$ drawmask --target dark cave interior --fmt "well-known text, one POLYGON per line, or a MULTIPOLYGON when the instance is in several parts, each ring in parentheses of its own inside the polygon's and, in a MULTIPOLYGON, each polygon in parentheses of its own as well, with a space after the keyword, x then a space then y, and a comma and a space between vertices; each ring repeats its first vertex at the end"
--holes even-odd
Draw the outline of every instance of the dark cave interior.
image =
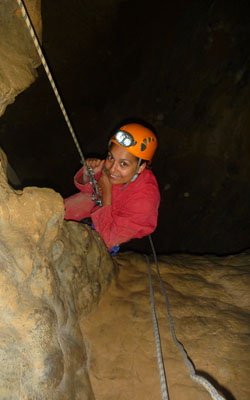
MULTIPOLYGON (((85 156, 104 156, 107 142, 113 130, 126 120, 138 119, 150 123, 155 129, 159 138, 159 148, 152 166, 159 183, 162 198, 159 213, 159 222, 153 238, 157 252, 167 254, 177 252, 200 254, 208 253, 220 255, 237 253, 250 247, 250 182, 249 94, 250 84, 250 37, 249 4, 245 1, 209 0, 205 2, 178 0, 174 2, 159 0, 152 2, 125 0, 111 0, 103 4, 100 0, 90 1, 79 0, 59 1, 42 0, 43 38, 43 49, 85 156)), ((24 186, 51 187, 65 197, 74 193, 73 176, 80 167, 80 159, 43 68, 39 66, 37 80, 8 107, 0 122, 1 139, 0 144, 24 186)), ((144 238, 121 246, 125 250, 130 249, 145 252, 149 249, 148 239, 144 238)))

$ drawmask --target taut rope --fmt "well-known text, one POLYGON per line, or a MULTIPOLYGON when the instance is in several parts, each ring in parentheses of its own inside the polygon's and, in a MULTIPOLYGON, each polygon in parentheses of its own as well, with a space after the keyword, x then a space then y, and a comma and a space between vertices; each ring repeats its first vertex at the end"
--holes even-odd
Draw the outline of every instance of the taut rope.
POLYGON ((71 123, 55 83, 45 58, 43 52, 36 34, 31 22, 30 18, 25 7, 23 0, 16 0, 20 8, 28 29, 37 51, 45 70, 55 95, 64 117, 75 144, 80 156, 81 162, 86 168, 92 185, 94 190, 94 194, 95 198, 92 199, 98 204, 101 205, 101 196, 98 190, 98 186, 94 177, 93 170, 87 166, 84 156, 71 123))

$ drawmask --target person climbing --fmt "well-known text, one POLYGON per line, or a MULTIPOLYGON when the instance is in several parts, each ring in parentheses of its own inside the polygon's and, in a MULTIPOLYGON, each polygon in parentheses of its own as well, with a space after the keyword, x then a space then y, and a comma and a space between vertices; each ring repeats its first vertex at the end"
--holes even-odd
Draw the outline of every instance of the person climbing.
POLYGON ((157 225, 160 196, 158 185, 153 172, 148 168, 151 162, 157 146, 157 139, 153 131, 138 123, 129 123, 121 127, 110 139, 107 156, 105 160, 90 158, 86 160, 86 165, 92 169, 98 186, 98 190, 102 197, 102 206, 97 205, 92 199, 94 190, 87 172, 86 167, 82 167, 76 174, 74 178, 74 184, 81 191, 64 200, 65 206, 65 219, 85 222, 91 217, 92 226, 100 235, 104 241, 109 251, 113 254, 119 249, 119 245, 135 238, 141 238, 152 233, 157 225))

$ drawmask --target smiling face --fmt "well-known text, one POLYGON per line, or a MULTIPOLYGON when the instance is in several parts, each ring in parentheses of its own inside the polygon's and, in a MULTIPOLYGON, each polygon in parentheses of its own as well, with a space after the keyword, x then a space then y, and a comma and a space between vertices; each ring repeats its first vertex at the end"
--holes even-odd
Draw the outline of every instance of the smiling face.
MULTIPOLYGON (((138 160, 135 156, 130 153, 125 149, 113 143, 105 161, 105 165, 109 179, 112 184, 124 184, 128 182, 132 179, 136 172, 138 160)), ((144 162, 139 168, 138 173, 141 173, 144 169, 146 165, 144 162)))

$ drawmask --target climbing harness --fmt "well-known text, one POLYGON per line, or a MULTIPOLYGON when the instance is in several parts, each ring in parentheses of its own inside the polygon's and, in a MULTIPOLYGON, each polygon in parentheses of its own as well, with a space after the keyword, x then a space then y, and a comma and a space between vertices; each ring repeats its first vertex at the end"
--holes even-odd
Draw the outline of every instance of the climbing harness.
MULTIPOLYGON (((165 298, 170 327, 173 340, 176 345, 180 350, 183 356, 184 361, 189 368, 190 378, 197 383, 203 386, 209 393, 213 400, 225 400, 225 398, 221 396, 210 382, 204 378, 196 374, 194 365, 183 346, 178 340, 176 336, 172 316, 170 310, 170 305, 163 281, 160 274, 158 261, 151 235, 148 235, 149 239, 152 250, 157 272, 158 278, 160 282, 161 286, 162 292, 165 298)), ((152 281, 151 270, 149 258, 147 255, 145 255, 147 262, 149 280, 151 303, 152 316, 154 328, 156 343, 158 366, 160 374, 161 391, 162 395, 162 400, 168 400, 168 392, 164 366, 163 361, 162 354, 159 331, 155 309, 154 295, 152 281)))
POLYGON ((45 70, 55 95, 64 117, 75 144, 80 156, 81 162, 86 169, 91 183, 93 188, 94 192, 92 196, 92 200, 95 201, 96 205, 102 205, 102 201, 100 193, 99 194, 97 183, 94 176, 93 169, 88 166, 84 157, 80 146, 75 133, 64 106, 60 95, 58 91, 55 83, 45 58, 43 52, 29 16, 24 4, 23 0, 16 0, 20 8, 28 29, 37 51, 45 70))

